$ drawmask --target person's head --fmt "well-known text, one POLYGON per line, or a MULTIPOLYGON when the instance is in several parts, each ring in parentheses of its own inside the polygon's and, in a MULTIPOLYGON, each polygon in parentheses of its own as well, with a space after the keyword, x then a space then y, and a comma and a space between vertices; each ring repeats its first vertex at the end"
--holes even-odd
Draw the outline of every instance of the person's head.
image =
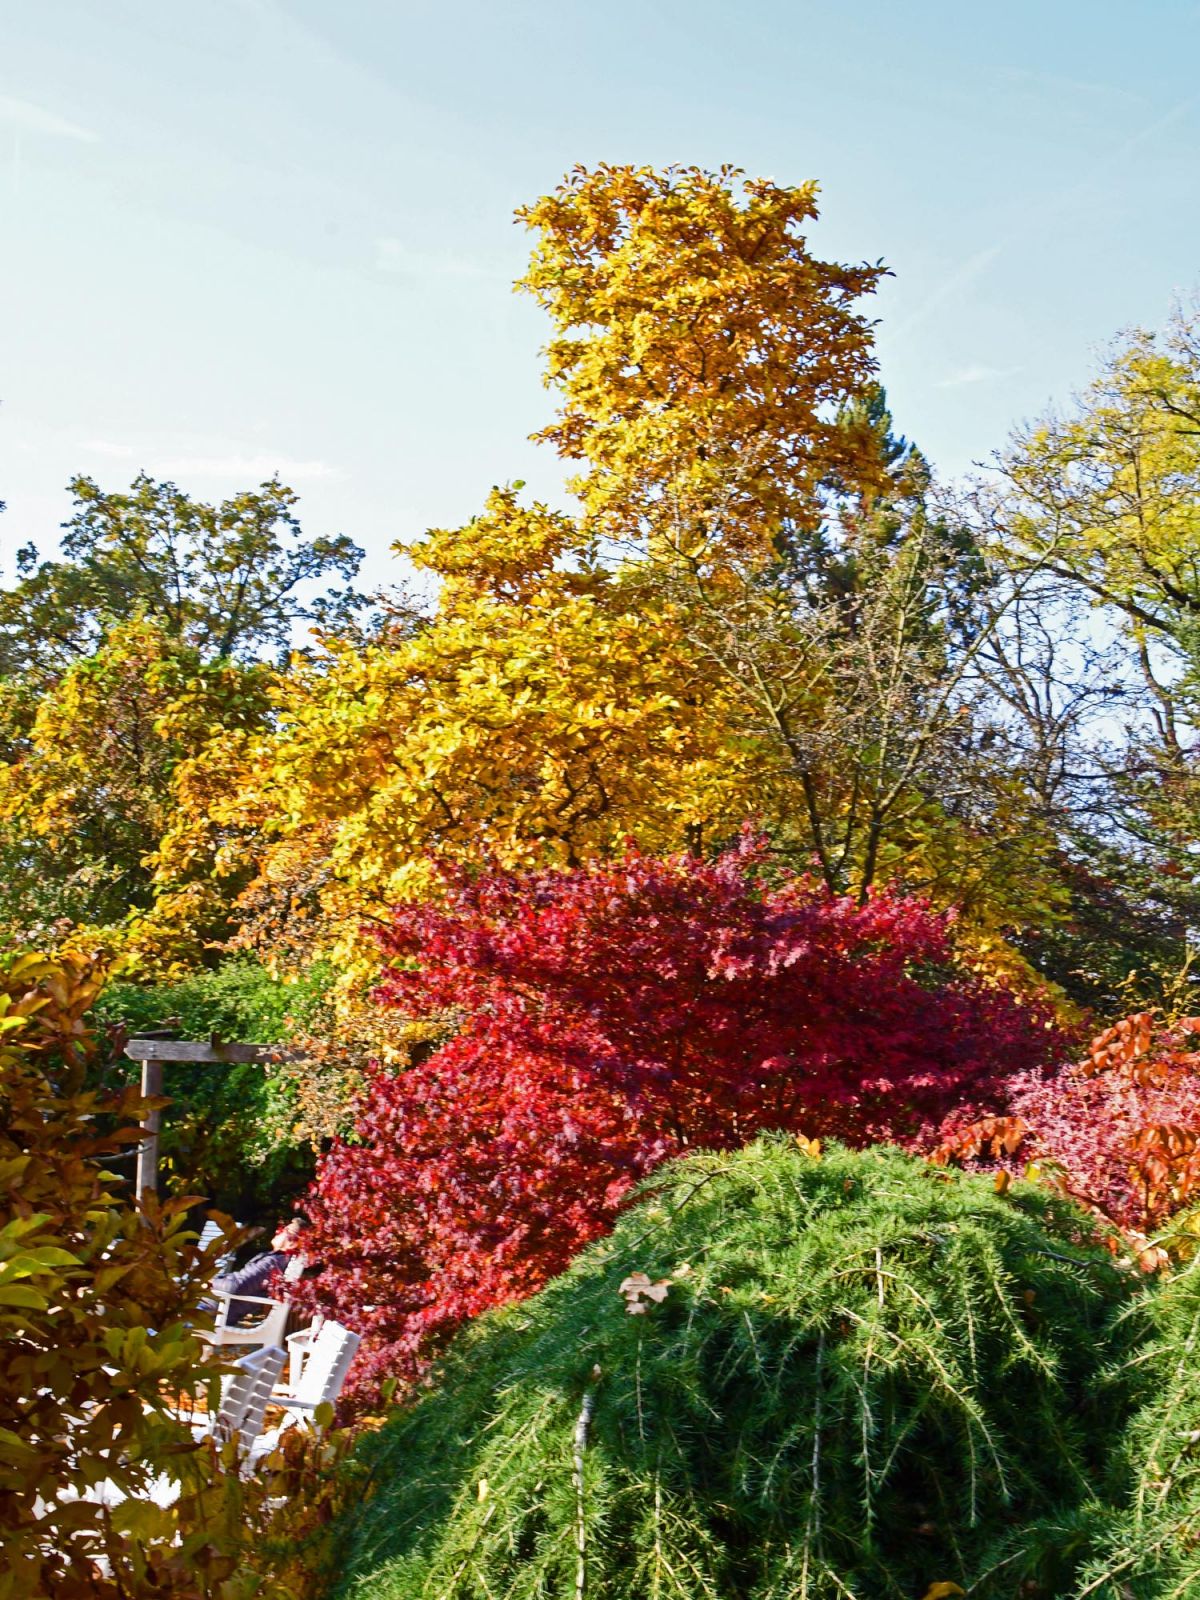
POLYGON ((298 1248, 301 1225, 297 1218, 289 1222, 280 1224, 271 1241, 272 1247, 275 1251, 287 1253, 293 1252, 298 1248))

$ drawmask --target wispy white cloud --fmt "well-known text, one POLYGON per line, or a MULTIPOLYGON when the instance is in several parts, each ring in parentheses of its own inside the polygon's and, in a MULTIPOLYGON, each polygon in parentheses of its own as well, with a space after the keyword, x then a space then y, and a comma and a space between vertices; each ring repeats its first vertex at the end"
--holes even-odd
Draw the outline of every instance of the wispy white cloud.
POLYGON ((133 457, 135 452, 132 446, 125 444, 102 439, 89 439, 80 442, 80 449, 90 454, 116 459, 127 459, 133 457))
POLYGON ((1115 164, 1123 160, 1188 114, 1200 99, 1200 95, 1191 95, 1151 120, 1107 153, 1078 179, 1056 191, 1039 207, 1027 213, 1020 226, 988 247, 971 255, 939 282, 918 305, 880 340, 880 351, 886 350, 923 324, 946 302, 986 271, 1005 250, 1009 250, 1047 221, 1053 226, 1062 212, 1066 201, 1085 192, 1095 179, 1110 172, 1115 164))
POLYGON ((243 484, 256 483, 277 475, 286 482, 294 483, 339 477, 339 469, 321 459, 298 459, 261 453, 194 454, 172 455, 100 438, 81 441, 80 450, 109 460, 134 463, 158 477, 182 480, 195 479, 237 479, 243 484))
POLYGON ((385 237, 376 241, 376 268, 381 271, 409 277, 432 278, 445 277, 463 279, 487 280, 497 278, 497 270, 491 263, 455 253, 430 252, 414 249, 398 239, 385 237))
POLYGON ((1109 162, 1115 162, 1124 158, 1186 115, 1196 104, 1200 96, 1192 95, 1181 101, 1131 136, 1108 158, 1109 162))
POLYGON ((1002 73, 1002 79, 1023 89, 1027 87, 1040 93, 1048 89, 1080 97, 1113 100, 1132 105, 1145 104, 1146 96, 1123 86, 1101 81, 1088 80, 1038 69, 1016 68, 1002 73))
POLYGON ((0 95, 0 121, 22 132, 40 134, 90 143, 97 142, 98 136, 94 131, 31 102, 14 97, 0 95))
POLYGON ((969 364, 938 382, 934 387, 943 388, 954 388, 1001 380, 1017 374, 1021 369, 1017 367, 1000 368, 983 363, 969 364))
POLYGON ((338 468, 322 460, 301 460, 261 455, 230 454, 219 456, 188 456, 166 459, 154 462, 159 475, 172 478, 236 478, 246 483, 262 481, 276 475, 288 483, 338 477, 338 468))
POLYGON ((880 342, 882 348, 898 341, 926 321, 938 308, 981 275, 998 257, 1003 246, 1002 241, 974 253, 962 262, 937 284, 913 310, 885 335, 880 342))

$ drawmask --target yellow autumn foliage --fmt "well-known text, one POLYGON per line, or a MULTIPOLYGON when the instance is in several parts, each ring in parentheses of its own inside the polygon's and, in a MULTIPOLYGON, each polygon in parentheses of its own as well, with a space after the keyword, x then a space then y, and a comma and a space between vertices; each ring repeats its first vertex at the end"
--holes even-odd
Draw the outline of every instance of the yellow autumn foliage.
MULTIPOLYGON (((785 188, 723 169, 582 168, 522 216, 538 237, 523 283, 548 311, 554 327, 546 374, 562 405, 542 438, 580 467, 574 515, 521 501, 517 486, 495 489, 465 528, 431 531, 402 552, 439 585, 432 616, 366 641, 330 636, 275 682, 268 719, 222 731, 175 772, 175 809, 152 859, 162 893, 142 938, 187 914, 198 863, 251 883, 242 898, 243 936, 274 959, 333 950, 349 988, 369 977, 374 957, 363 929, 398 900, 430 891, 440 864, 571 865, 635 841, 653 851, 710 847, 751 818, 769 828, 794 865, 815 855, 831 886, 859 892, 896 875, 938 901, 966 904, 964 923, 994 942, 1018 906, 1043 893, 1041 843, 1003 793, 991 808, 1000 833, 986 850, 969 824, 952 821, 891 752, 893 736, 909 738, 900 689, 882 684, 883 729, 872 705, 847 719, 842 702, 855 679, 841 659, 870 610, 853 595, 869 565, 889 561, 899 535, 872 511, 886 491, 918 496, 922 472, 889 478, 885 427, 874 409, 872 330, 856 303, 877 284, 881 269, 819 261, 801 231, 816 217, 816 185, 785 188), (805 560, 835 597, 814 622, 803 610, 805 560), (831 515, 863 540, 861 557, 827 548, 831 515)), ((940 649, 900 558, 893 586, 912 590, 922 672, 940 649)))

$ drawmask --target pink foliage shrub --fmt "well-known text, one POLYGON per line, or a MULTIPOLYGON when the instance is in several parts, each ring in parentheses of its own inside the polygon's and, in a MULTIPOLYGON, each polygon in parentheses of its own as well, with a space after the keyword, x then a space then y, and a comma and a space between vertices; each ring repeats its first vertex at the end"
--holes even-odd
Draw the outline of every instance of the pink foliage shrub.
POLYGON ((970 1123, 956 1118, 946 1125, 937 1159, 980 1162, 1015 1172, 1036 1161, 1071 1195, 1139 1239, 1152 1232, 1175 1212, 1195 1200, 1200 1189, 1200 1053, 1189 1047, 1200 1021, 1194 1018, 1157 1031, 1149 1014, 1141 1012, 1118 1023, 1094 1040, 1085 1059, 1056 1075, 1036 1071, 1017 1075, 1009 1086, 1007 1114, 970 1123))

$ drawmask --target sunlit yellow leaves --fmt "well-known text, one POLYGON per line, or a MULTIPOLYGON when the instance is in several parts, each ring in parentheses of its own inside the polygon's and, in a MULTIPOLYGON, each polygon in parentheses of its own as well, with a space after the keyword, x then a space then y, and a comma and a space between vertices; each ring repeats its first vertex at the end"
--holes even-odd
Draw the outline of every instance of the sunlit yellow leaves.
POLYGON ((704 550, 715 540, 734 549, 770 552, 787 524, 814 525, 820 483, 835 471, 861 476, 866 462, 860 442, 837 430, 830 409, 869 377, 873 364, 870 324, 853 306, 880 281, 881 268, 824 263, 808 251, 802 230, 817 217, 817 184, 783 187, 727 167, 713 174, 694 168, 653 169, 602 165, 591 172, 578 167, 556 191, 518 214, 539 237, 523 285, 549 312, 557 332, 547 351, 547 382, 563 396, 559 418, 540 435, 567 458, 588 464, 572 486, 586 508, 586 524, 608 539, 664 541, 684 550, 704 550))
POLYGON ((315 895, 322 927, 334 928, 352 967, 365 915, 382 915, 394 900, 427 891, 435 880, 430 857, 459 863, 492 859, 512 867, 573 863, 621 846, 630 835, 655 848, 678 849, 692 828, 732 831, 755 803, 747 764, 728 748, 725 688, 692 651, 670 606, 654 603, 620 574, 585 567, 581 551, 559 564, 569 541, 563 523, 542 508, 522 509, 512 491, 498 491, 467 531, 471 561, 459 566, 450 534, 431 535, 423 557, 446 576, 435 618, 409 638, 360 650, 331 644, 319 660, 297 664, 278 694, 276 728, 248 753, 246 777, 211 814, 222 828, 235 831, 239 816, 264 828, 266 846, 250 908, 270 910, 282 892, 299 902, 315 895), (524 564, 516 556, 531 528, 524 564))
POLYGON ((203 665, 194 651, 169 638, 159 625, 138 619, 114 626, 98 652, 69 669, 42 698, 30 729, 12 761, 0 763, 0 820, 47 843, 37 865, 41 903, 62 905, 64 927, 57 936, 89 947, 137 951, 145 970, 168 969, 178 959, 196 960, 205 938, 222 931, 231 891, 219 881, 241 865, 227 854, 235 841, 215 821, 216 803, 230 785, 242 787, 244 741, 267 715, 270 669, 221 662, 203 665), (88 933, 90 918, 103 925, 88 933))
POLYGON ((1108 354, 1098 375, 1069 414, 1050 418, 1018 434, 1003 461, 1004 482, 991 509, 1009 549, 1048 562, 1052 570, 1075 579, 1092 602, 1106 602, 1122 612, 1134 647, 1169 641, 1190 651, 1196 607, 1200 602, 1200 427, 1200 318, 1180 310, 1161 336, 1138 330, 1126 334, 1108 354))

